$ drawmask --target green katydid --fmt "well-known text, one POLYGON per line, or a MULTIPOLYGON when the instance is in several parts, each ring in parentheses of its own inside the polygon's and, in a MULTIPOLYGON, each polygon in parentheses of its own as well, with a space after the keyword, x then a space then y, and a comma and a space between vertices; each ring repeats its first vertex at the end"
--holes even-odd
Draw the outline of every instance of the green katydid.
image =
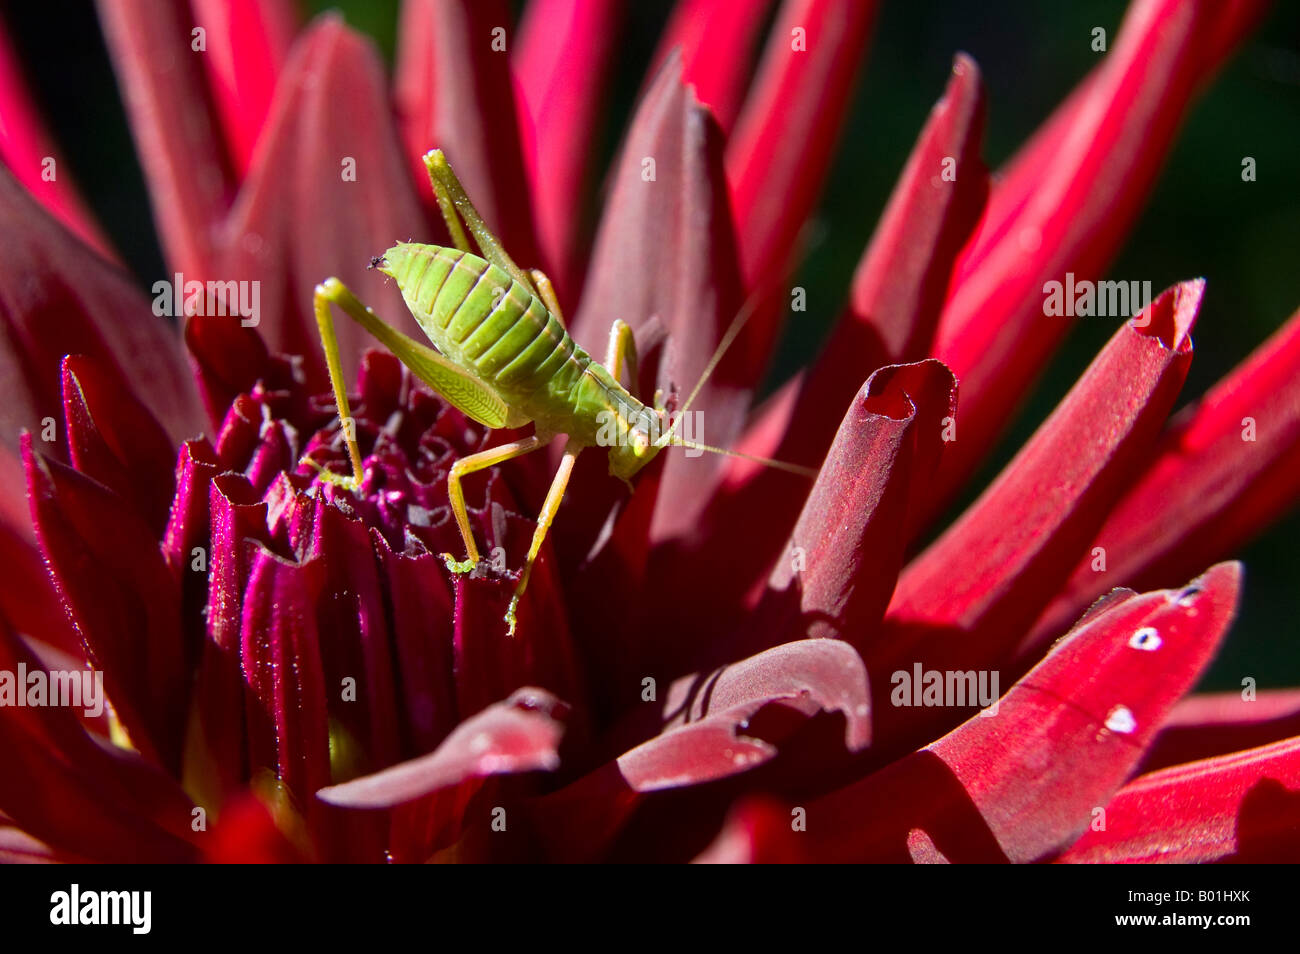
MULTIPOLYGON (((672 424, 658 394, 652 407, 644 404, 619 382, 625 368, 634 387, 637 379, 637 354, 631 328, 619 319, 612 324, 605 364, 597 363, 567 332, 551 283, 540 270, 522 271, 487 227, 439 149, 424 156, 436 197, 455 248, 409 243, 394 246, 372 264, 395 280, 409 309, 437 350, 416 341, 381 320, 336 278, 329 278, 315 288, 315 312, 352 469, 350 476, 321 471, 321 478, 356 492, 365 476, 348 401, 330 307, 332 302, 386 346, 412 373, 467 416, 490 429, 513 428, 535 423, 533 435, 456 460, 447 477, 449 502, 467 552, 464 561, 442 554, 451 572, 468 573, 479 563, 479 551, 470 526, 461 480, 465 476, 546 446, 557 434, 567 437, 563 457, 541 510, 525 563, 505 616, 511 636, 516 628, 516 611, 547 532, 557 512, 579 452, 598 445, 608 450, 610 473, 626 482, 668 445, 728 454, 737 453, 680 438, 676 427, 747 317, 748 306, 737 316, 672 424), (483 254, 472 254, 462 219, 483 254)), ((761 458, 750 459, 808 475, 809 469, 761 458)))

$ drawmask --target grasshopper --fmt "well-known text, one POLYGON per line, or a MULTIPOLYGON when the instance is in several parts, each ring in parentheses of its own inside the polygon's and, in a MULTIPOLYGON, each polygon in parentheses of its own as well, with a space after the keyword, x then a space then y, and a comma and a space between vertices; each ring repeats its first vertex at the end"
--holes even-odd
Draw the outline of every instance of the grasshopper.
MULTIPOLYGON (((486 226, 440 149, 423 158, 455 248, 413 243, 396 244, 371 264, 396 282, 411 313, 437 350, 411 338, 383 321, 336 278, 330 277, 315 288, 314 309, 352 470, 349 476, 321 470, 320 478, 354 492, 363 484, 364 468, 351 417, 331 310, 333 304, 389 349, 412 373, 467 416, 490 429, 517 428, 533 422, 534 434, 460 459, 451 468, 447 478, 449 504, 466 548, 465 561, 441 554, 451 573, 470 573, 481 559, 469 520, 461 482, 464 476, 540 449, 561 434, 567 438, 562 459, 545 499, 521 574, 505 615, 509 635, 515 634, 517 610, 541 547, 563 497, 578 453, 596 445, 608 449, 610 474, 627 482, 669 445, 719 453, 737 453, 678 437, 676 427, 747 317, 748 305, 737 315, 677 417, 671 424, 660 394, 648 407, 619 382, 625 369, 634 387, 637 379, 637 351, 630 327, 620 319, 612 323, 604 364, 598 363, 570 337, 551 283, 539 269, 522 270, 486 226), (472 253, 466 227, 482 253, 472 253)), ((809 475, 809 469, 760 458, 749 459, 809 475)))

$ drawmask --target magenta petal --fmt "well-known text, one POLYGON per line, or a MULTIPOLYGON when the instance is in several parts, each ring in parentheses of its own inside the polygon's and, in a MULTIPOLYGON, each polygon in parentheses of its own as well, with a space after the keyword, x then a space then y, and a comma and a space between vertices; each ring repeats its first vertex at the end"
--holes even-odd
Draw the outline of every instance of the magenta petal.
POLYGON ((320 790, 316 795, 330 804, 354 808, 376 808, 396 806, 474 777, 541 770, 552 771, 559 766, 558 746, 564 731, 565 704, 542 689, 525 687, 464 721, 435 751, 368 776, 320 790))
POLYGON ((24 428, 40 433, 45 418, 61 419, 60 366, 66 353, 84 354, 100 361, 103 374, 111 376, 116 391, 133 393, 156 414, 173 442, 194 436, 203 419, 193 382, 175 334, 166 320, 152 313, 149 302, 129 280, 52 220, 5 170, 0 171, 0 375, 6 383, 6 397, 0 416, 7 441, 24 428))
POLYGON ((1147 464, 1095 534, 1093 545, 1106 551, 1103 569, 1090 554, 1076 566, 1070 579, 1035 627, 1034 638, 1051 638, 1097 593, 1116 583, 1148 586, 1158 572, 1188 573, 1187 567, 1227 556, 1300 500, 1300 317, 1299 313, 1192 407, 1187 408, 1172 421, 1147 464))
MULTIPOLYGON (((1190 331, 1199 308, 1204 283, 1198 281, 1176 286, 1159 297, 1148 310, 1121 327, 1066 398, 982 496, 931 546, 903 571, 888 614, 889 635, 881 664, 921 658, 934 667, 959 669, 996 663, 1017 641, 1081 555, 1097 523, 1146 454, 1182 384, 1191 359, 1190 331)), ((954 444, 972 439, 963 430, 964 411, 957 416, 954 444)))
POLYGON ((684 82, 692 86, 701 103, 710 109, 724 132, 730 132, 740 111, 750 73, 754 45, 770 6, 770 0, 745 0, 741 2, 719 3, 714 0, 679 0, 662 36, 650 74, 656 73, 676 48, 681 50, 684 82))
POLYGON ((189 677, 185 662, 176 586, 157 547, 155 534, 115 493, 76 471, 33 452, 29 437, 23 441, 32 518, 59 594, 84 643, 91 662, 104 674, 105 689, 138 750, 170 769, 178 767, 183 723, 177 714, 183 712, 189 677))
POLYGON ((71 354, 64 359, 62 373, 64 408, 71 459, 78 470, 117 492, 125 500, 130 501, 155 531, 161 530, 174 489, 173 478, 175 455, 171 442, 149 410, 130 393, 118 390, 115 376, 106 372, 100 361, 71 354))
POLYGON ((1233 861, 1255 863, 1293 862, 1300 847, 1300 738, 1292 738, 1266 746, 1177 766, 1140 777, 1119 791, 1105 806, 1105 828, 1092 827, 1058 859, 1069 863, 1201 863, 1233 861))
POLYGON ((1140 0, 1131 5, 1111 50, 1082 85, 1087 90, 1069 98, 1031 146, 1033 162, 1019 160, 993 190, 983 221, 958 264, 933 351, 962 381, 965 432, 944 463, 943 491, 936 499, 936 510, 967 477, 989 449, 1026 389, 1073 323, 1065 319, 1043 319, 1044 283, 1053 281, 1098 279, 1124 240, 1157 175, 1195 91, 1268 6, 1261 0, 1230 4, 1176 0, 1140 0))
POLYGON ((510 31, 512 26, 504 0, 408 0, 402 7, 394 92, 406 152, 424 189, 429 179, 419 158, 433 148, 443 149, 490 229, 498 236, 512 257, 526 269, 539 261, 521 146, 513 76, 507 51, 513 38, 506 34, 504 47, 498 30, 510 31))
MULTIPOLYGON (((310 795, 331 782, 330 741, 316 607, 323 583, 321 560, 294 565, 261 548, 252 551, 248 585, 242 609, 240 655, 245 679, 251 691, 248 710, 250 767, 254 770, 270 768, 298 803, 309 809, 310 795)), ((330 686, 331 694, 342 688, 330 686)))
POLYGON ((513 60, 523 104, 530 117, 533 130, 531 146, 525 142, 524 157, 528 170, 542 260, 563 301, 576 300, 581 274, 580 254, 582 211, 589 192, 590 157, 600 130, 600 110, 609 90, 606 78, 616 46, 621 9, 614 0, 533 0, 525 11, 513 60))
POLYGON ((189 10, 185 4, 158 4, 145 0, 103 0, 96 4, 150 193, 155 221, 170 267, 197 279, 211 275, 218 230, 227 209, 230 185, 215 117, 209 104, 202 61, 209 54, 193 50, 189 10))
POLYGON ((0 26, 0 129, 0 160, 35 198, 61 223, 107 260, 114 260, 114 253, 74 186, 62 156, 52 146, 36 105, 32 100, 24 82, 19 61, 4 31, 0 26), (47 160, 54 160, 54 177, 45 176, 47 160))
MULTIPOLYGON (((372 44, 344 26, 337 16, 321 17, 299 38, 279 83, 272 112, 248 177, 231 214, 220 277, 260 281, 260 322, 256 328, 273 351, 304 356, 309 390, 322 390, 327 386, 319 335, 311 308, 315 285, 333 274, 345 282, 385 320, 422 339, 394 284, 366 266, 396 241, 426 237, 429 229, 405 167, 390 114, 383 66, 372 44)), ((236 359, 242 351, 256 358, 255 343, 241 338, 238 319, 210 316, 192 321, 229 326, 219 331, 189 331, 190 337, 213 338, 212 353, 236 359)), ((374 342, 353 321, 335 320, 346 380, 354 380, 362 352, 374 342)), ((246 390, 256 369, 249 368, 240 381, 238 363, 209 356, 216 378, 225 380, 224 389, 246 390)))
POLYGON ((807 832, 784 837, 810 840, 805 849, 822 861, 1031 861, 1045 859, 1078 837, 1137 765, 1173 704, 1196 680, 1214 654, 1235 612, 1240 586, 1240 565, 1220 564, 1181 590, 1157 591, 1117 602, 1079 626, 1000 700, 995 709, 978 714, 936 742, 884 770, 807 807, 807 832))
POLYGON ((255 145, 268 114, 277 80, 297 28, 297 14, 293 0, 192 0, 195 23, 205 29, 207 47, 202 59, 225 134, 225 140, 236 175, 241 176, 247 171, 255 145))

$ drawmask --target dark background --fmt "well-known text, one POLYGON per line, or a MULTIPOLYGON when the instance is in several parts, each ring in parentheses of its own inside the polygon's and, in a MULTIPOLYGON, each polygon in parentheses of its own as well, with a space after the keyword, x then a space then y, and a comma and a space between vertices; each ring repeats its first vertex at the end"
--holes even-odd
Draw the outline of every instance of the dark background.
MULTIPOLYGON (((1197 274, 1208 278, 1207 298, 1196 331, 1196 355, 1181 402, 1200 396, 1300 306, 1300 5, 1283 1, 1195 104, 1148 205, 1110 274, 1150 282, 1156 290, 1197 274), (1257 159, 1257 182, 1241 182, 1241 158, 1257 159)), ((1060 4, 1027 0, 902 2, 885 0, 848 124, 797 283, 808 289, 809 311, 790 323, 770 387, 811 358, 843 300, 850 276, 927 113, 945 85, 953 53, 961 49, 973 55, 985 76, 989 105, 985 158, 992 169, 1003 163, 1099 58, 1090 48, 1092 28, 1102 26, 1112 46, 1126 5, 1120 0, 1060 4)), ((47 1, 3 5, 3 15, 49 124, 90 204, 142 286, 165 271, 151 224, 148 201, 106 53, 89 2, 47 1)), ((1294 618, 1300 607, 1300 514, 1293 513, 1239 554, 1248 568, 1240 619, 1202 687, 1228 689, 1253 675, 1261 688, 1300 684, 1300 650, 1294 618)), ((965 501, 969 501, 1012 455, 1077 378, 1114 329, 1112 322, 1082 322, 1044 376, 965 501)), ((601 169, 613 155, 671 4, 664 2, 629 2, 601 151, 601 169)), ((396 3, 343 0, 301 4, 307 11, 341 7, 349 23, 371 35, 391 62, 397 19, 396 3)))

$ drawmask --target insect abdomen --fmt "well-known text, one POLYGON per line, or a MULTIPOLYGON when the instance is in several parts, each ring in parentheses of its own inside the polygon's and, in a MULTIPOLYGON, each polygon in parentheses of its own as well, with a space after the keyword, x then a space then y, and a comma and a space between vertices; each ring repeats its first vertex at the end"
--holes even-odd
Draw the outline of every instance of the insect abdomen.
POLYGON ((431 245, 399 245, 385 254, 385 271, 396 279, 413 314, 439 351, 524 406, 564 389, 580 371, 580 359, 586 358, 560 323, 530 291, 499 268, 468 252, 431 245))

